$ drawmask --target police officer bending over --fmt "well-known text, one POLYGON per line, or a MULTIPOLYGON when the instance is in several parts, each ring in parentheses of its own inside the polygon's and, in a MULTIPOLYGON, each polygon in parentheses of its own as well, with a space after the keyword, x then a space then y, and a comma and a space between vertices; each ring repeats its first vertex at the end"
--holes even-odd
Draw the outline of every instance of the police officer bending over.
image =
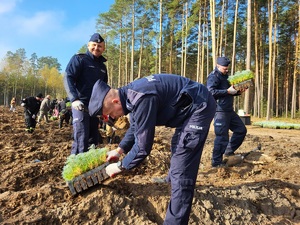
POLYGON ((108 162, 112 159, 119 158, 122 153, 126 154, 123 160, 116 163, 111 163, 106 167, 106 171, 109 177, 119 173, 123 170, 129 170, 137 166, 150 154, 153 143, 155 131, 155 126, 163 126, 176 128, 176 129, 171 141, 171 161, 170 165, 169 178, 172 188, 171 196, 164 223, 169 225, 184 224, 188 224, 189 217, 198 170, 203 148, 205 143, 211 122, 215 112, 215 100, 205 86, 178 75, 157 74, 142 78, 118 89, 111 89, 106 83, 99 81, 94 85, 91 99, 89 105, 89 112, 91 116, 102 115, 108 115, 114 119, 130 113, 130 126, 125 135, 118 148, 108 152, 107 157, 108 162))

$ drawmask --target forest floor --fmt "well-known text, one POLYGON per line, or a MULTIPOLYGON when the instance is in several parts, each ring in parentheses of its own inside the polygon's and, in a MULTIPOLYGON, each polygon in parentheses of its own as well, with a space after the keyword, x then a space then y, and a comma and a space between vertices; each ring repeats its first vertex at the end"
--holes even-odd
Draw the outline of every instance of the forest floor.
MULTIPOLYGON (((164 219, 170 195, 170 186, 166 183, 160 183, 158 178, 163 178, 167 175, 170 161, 170 139, 173 133, 173 129, 157 127, 155 141, 151 154, 139 167, 112 178, 107 179, 102 183, 91 187, 77 195, 73 196, 62 177, 62 170, 69 154, 72 142, 71 135, 72 127, 68 126, 58 130, 58 120, 37 127, 36 131, 32 134, 26 133, 22 108, 18 108, 17 114, 9 112, 9 108, 0 106, 0 168, 1 172, 0 185, 0 224, 61 224, 120 225, 163 224, 164 219)), ((253 149, 261 143, 261 150, 250 153, 241 163, 231 167, 211 168, 211 155, 214 137, 213 128, 209 133, 202 157, 189 221, 190 225, 209 224, 300 224, 300 130, 269 129, 248 125, 248 133, 242 145, 237 152, 243 154, 253 149)), ((102 147, 106 146, 112 149, 117 146, 104 144, 102 147)), ((119 135, 125 133, 120 131, 119 135)))

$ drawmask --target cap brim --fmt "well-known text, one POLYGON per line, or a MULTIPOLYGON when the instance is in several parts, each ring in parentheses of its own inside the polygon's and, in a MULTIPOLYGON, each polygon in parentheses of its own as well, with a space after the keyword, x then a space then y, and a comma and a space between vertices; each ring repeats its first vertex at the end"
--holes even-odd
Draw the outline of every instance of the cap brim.
POLYGON ((104 82, 100 80, 99 80, 94 84, 89 104, 89 115, 93 117, 98 115, 102 115, 102 111, 103 103, 104 99, 108 92, 111 88, 104 82))

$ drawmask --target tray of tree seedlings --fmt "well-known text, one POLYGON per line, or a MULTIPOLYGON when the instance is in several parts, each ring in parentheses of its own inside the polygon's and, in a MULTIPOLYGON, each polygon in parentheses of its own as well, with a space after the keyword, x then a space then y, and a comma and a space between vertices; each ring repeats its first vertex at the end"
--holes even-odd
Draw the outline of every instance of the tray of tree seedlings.
POLYGON ((276 121, 258 121, 251 124, 254 126, 259 126, 264 128, 281 129, 293 129, 300 130, 300 124, 286 122, 276 121))
POLYGON ((246 89, 253 85, 254 74, 252 71, 248 70, 244 70, 242 71, 238 71, 233 75, 228 77, 228 80, 231 85, 233 85, 236 90, 246 89))
POLYGON ((81 153, 76 155, 73 154, 68 157, 65 166, 63 167, 62 176, 66 182, 72 194, 75 195, 97 184, 102 183, 105 179, 109 178, 105 171, 106 166, 109 164, 106 160, 106 154, 109 149, 103 148, 98 149, 94 148, 90 148, 88 152, 81 153))

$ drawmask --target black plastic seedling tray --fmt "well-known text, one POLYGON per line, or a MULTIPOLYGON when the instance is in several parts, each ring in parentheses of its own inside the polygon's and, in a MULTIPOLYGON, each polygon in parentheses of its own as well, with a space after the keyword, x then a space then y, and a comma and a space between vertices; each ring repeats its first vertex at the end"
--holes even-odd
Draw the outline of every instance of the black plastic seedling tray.
POLYGON ((253 86, 253 79, 249 79, 244 81, 234 85, 234 88, 237 90, 249 88, 251 86, 253 86))
POLYGON ((110 163, 107 162, 87 172, 76 177, 71 181, 67 182, 67 183, 72 194, 73 195, 75 195, 97 184, 99 184, 106 179, 110 177, 109 176, 105 171, 106 166, 110 163))

